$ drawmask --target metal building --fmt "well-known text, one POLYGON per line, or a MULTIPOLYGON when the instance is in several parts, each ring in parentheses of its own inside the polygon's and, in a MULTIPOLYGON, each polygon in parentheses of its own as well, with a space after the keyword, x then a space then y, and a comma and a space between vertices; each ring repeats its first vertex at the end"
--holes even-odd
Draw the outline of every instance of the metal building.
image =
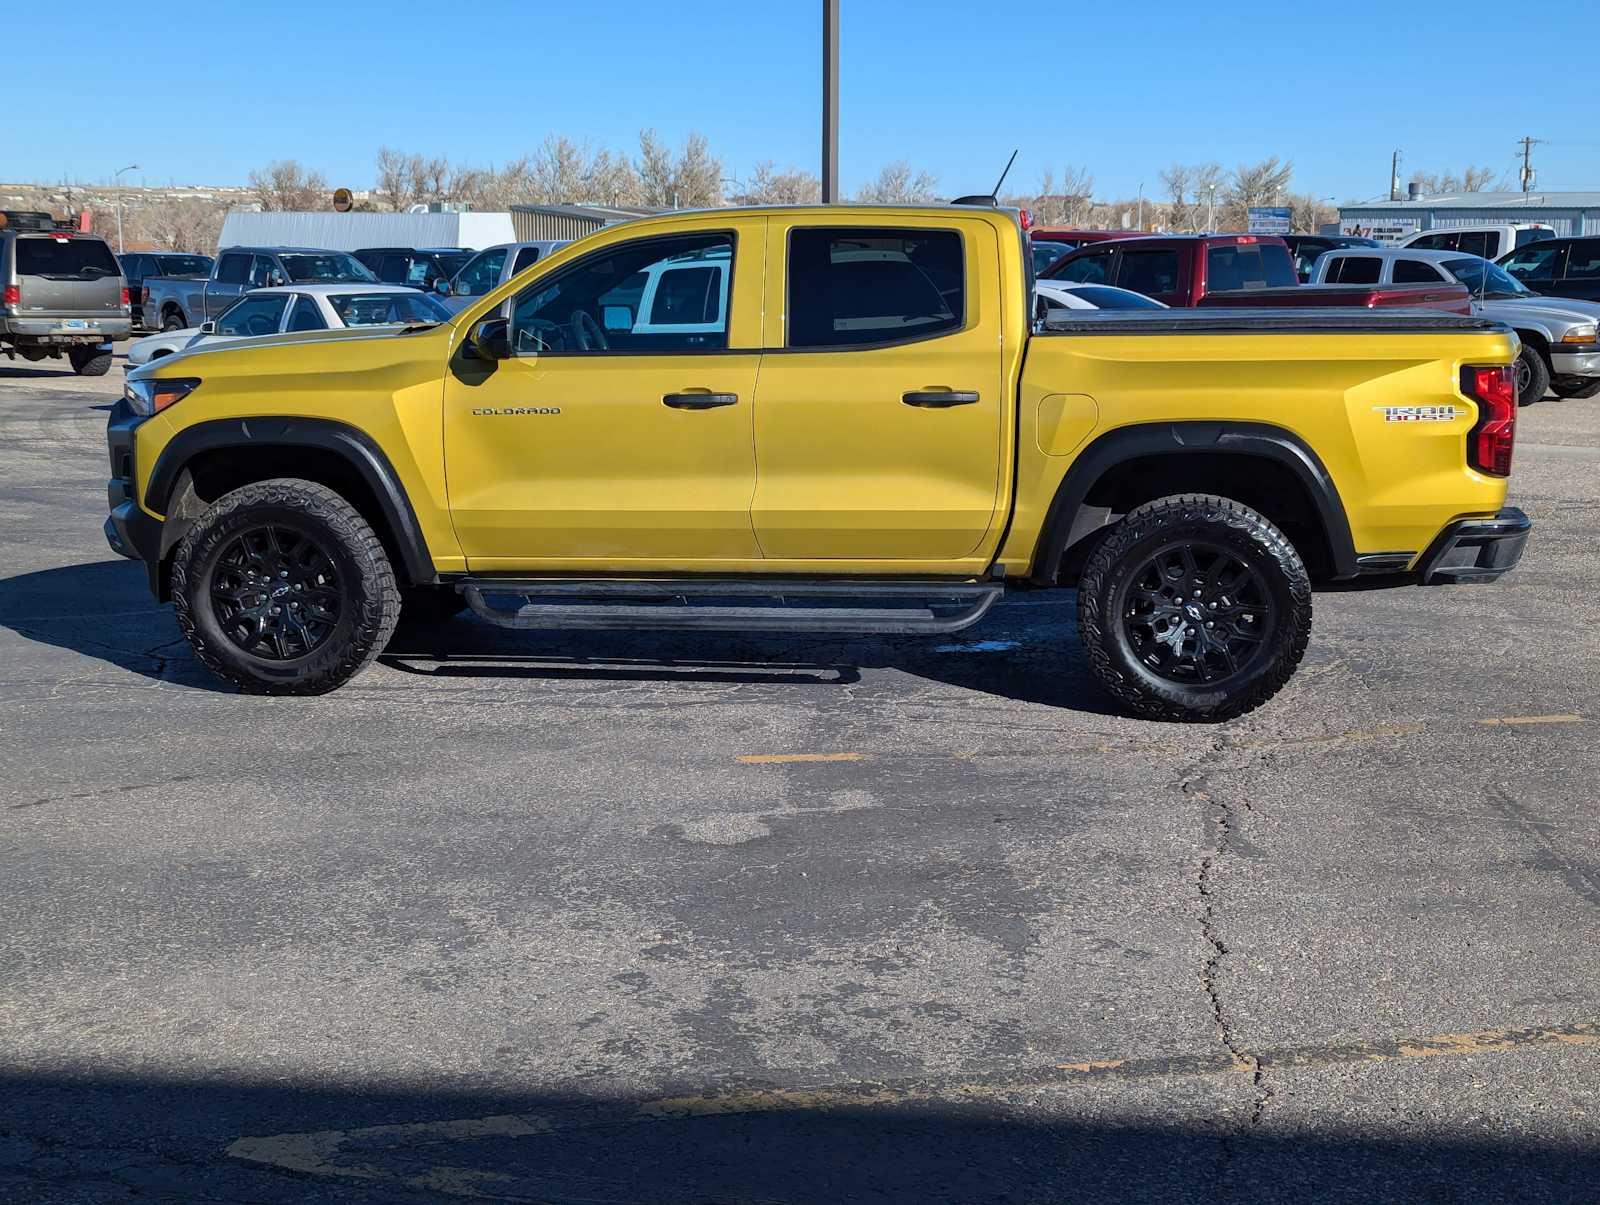
POLYGON ((510 207, 516 241, 530 241, 552 239, 576 239, 611 224, 667 211, 658 208, 563 204, 536 205, 528 204, 510 207))
POLYGON ((1600 235, 1600 191, 1546 192, 1485 192, 1424 196, 1402 201, 1382 201, 1340 207, 1339 231, 1393 242, 1421 230, 1499 223, 1542 223, 1552 227, 1557 235, 1600 235))
POLYGON ((226 216, 219 241, 219 246, 298 246, 350 251, 370 246, 457 247, 477 249, 515 240, 512 216, 504 212, 450 212, 390 213, 317 211, 301 212, 233 210, 226 216))

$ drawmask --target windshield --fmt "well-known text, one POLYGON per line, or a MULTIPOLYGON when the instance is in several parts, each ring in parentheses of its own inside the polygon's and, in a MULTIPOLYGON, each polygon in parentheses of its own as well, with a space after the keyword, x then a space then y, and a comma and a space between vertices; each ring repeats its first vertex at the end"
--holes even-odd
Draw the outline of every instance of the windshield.
POLYGON ((210 275, 214 263, 210 257, 199 255, 162 255, 157 257, 157 263, 161 274, 171 277, 205 277, 210 275))
POLYGON ((435 323, 449 319, 453 315, 428 294, 401 292, 372 292, 330 295, 328 301, 346 327, 355 327, 390 324, 435 323))
POLYGON ((1460 258, 1445 261, 1443 266, 1475 295, 1486 297, 1503 297, 1532 296, 1532 292, 1498 265, 1481 258, 1460 258))
POLYGON ((1040 241, 1031 243, 1032 260, 1035 273, 1041 273, 1057 260, 1075 248, 1073 244, 1051 241, 1040 241))
POLYGON ((122 271, 108 247, 102 240, 47 236, 17 238, 15 246, 16 271, 18 275, 43 277, 48 279, 85 281, 120 276, 122 271))
POLYGON ((376 282, 377 278, 363 265, 352 256, 342 252, 315 252, 311 253, 286 253, 278 256, 292 283, 353 283, 376 282))

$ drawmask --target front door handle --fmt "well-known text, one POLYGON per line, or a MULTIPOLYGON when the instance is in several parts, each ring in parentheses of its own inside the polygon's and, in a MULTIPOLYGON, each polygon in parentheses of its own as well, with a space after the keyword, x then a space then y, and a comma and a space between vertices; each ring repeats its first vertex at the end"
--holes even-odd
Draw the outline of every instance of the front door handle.
POLYGON ((975 391, 963 391, 943 389, 931 389, 918 391, 909 391, 903 394, 902 401, 909 405, 932 408, 942 408, 979 403, 980 395, 975 391))
POLYGON ((738 397, 733 393, 721 393, 705 391, 686 391, 663 395, 662 401, 667 406, 681 409, 700 410, 733 405, 737 403, 738 397))

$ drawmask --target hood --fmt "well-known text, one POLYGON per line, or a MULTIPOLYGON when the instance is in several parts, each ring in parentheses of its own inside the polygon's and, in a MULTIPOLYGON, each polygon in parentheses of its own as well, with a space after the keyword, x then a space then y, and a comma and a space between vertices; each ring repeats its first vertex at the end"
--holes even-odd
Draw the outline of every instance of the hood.
MULTIPOLYGON (((235 357, 242 353, 251 353, 289 345, 324 344, 362 344, 386 341, 399 337, 406 328, 398 325, 387 325, 282 333, 260 336, 204 336, 172 354, 151 362, 165 368, 179 361, 193 361, 200 357, 210 359, 221 356, 235 357)), ((198 336, 199 330, 187 332, 198 336)))
POLYGON ((1474 300, 1474 309, 1486 316, 1512 324, 1518 323, 1538 322, 1559 330, 1572 325, 1600 323, 1600 304, 1576 299, 1560 299, 1540 296, 1512 299, 1501 298, 1482 301, 1474 300))

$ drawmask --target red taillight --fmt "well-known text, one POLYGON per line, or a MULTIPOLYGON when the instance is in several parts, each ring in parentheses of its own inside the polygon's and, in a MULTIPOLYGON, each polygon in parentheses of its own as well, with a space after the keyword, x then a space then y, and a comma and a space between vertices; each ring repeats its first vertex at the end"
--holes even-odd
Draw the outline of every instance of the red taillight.
POLYGON ((124 286, 120 291, 120 303, 123 308, 128 308, 130 305, 130 295, 128 287, 124 286))
POLYGON ((3 297, 3 304, 7 306, 20 306, 21 302, 20 289, 20 285, 16 284, 5 285, 3 297))
POLYGON ((1021 230, 1028 231, 1033 225, 1031 214, 1027 209, 1019 209, 1021 230))
POLYGON ((1479 403, 1479 417, 1468 436, 1468 459, 1471 466, 1488 475, 1508 476, 1511 469, 1517 407, 1515 369, 1511 364, 1487 367, 1469 366, 1462 369, 1462 390, 1479 403))

